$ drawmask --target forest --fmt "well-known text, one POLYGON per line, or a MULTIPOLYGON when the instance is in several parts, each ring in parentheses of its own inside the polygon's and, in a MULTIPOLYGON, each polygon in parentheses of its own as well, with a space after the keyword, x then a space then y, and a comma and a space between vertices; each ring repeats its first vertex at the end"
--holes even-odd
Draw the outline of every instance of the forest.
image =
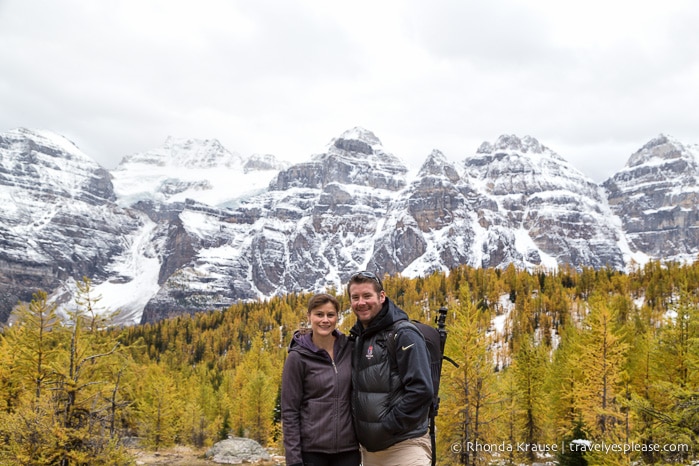
MULTIPOLYGON (((443 364, 437 425, 438 465, 530 464, 549 461, 562 465, 607 464, 693 464, 699 456, 699 264, 649 262, 624 273, 612 269, 568 268, 546 271, 462 267, 421 277, 385 276, 386 293, 414 319, 434 324, 438 308, 447 307, 445 354, 459 365, 443 364)), ((60 314, 44 292, 37 292, 31 302, 18 304, 11 323, 0 331, 0 465, 135 465, 125 445, 136 440, 153 451, 177 444, 205 447, 231 435, 251 438, 279 454, 282 446, 279 406, 281 373, 292 332, 306 324, 306 304, 311 294, 299 293, 253 302, 240 302, 225 310, 177 317, 151 324, 122 327, 112 325, 114 314, 102 308, 87 277, 78 283, 78 297, 66 316, 60 314)), ((342 310, 340 329, 346 333, 355 321, 344 290, 329 289, 339 299, 342 310)))

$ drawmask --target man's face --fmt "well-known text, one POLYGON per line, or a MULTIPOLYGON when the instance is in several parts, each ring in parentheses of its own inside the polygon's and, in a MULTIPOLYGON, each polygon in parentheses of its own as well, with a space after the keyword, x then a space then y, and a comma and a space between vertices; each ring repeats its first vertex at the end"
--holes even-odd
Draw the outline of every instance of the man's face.
POLYGON ((356 283, 349 286, 349 293, 352 310, 365 328, 369 323, 380 311, 385 300, 385 292, 381 291, 377 293, 374 288, 374 284, 370 282, 356 283))

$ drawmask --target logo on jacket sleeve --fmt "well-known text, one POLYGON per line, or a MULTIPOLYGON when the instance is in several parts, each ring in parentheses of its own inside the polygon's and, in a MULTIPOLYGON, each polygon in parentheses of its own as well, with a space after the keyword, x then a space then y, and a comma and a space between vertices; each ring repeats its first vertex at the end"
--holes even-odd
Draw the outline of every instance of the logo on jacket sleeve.
POLYGON ((373 358, 373 345, 369 345, 365 358, 369 359, 373 358))

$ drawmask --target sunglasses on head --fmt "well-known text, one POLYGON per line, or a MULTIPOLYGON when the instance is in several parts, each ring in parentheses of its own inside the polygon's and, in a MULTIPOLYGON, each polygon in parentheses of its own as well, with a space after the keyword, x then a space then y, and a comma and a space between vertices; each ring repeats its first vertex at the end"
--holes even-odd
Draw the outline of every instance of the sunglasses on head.
POLYGON ((371 272, 367 271, 360 271, 355 273, 350 276, 350 282, 354 281, 357 277, 360 277, 368 279, 373 280, 379 284, 380 290, 383 290, 383 286, 381 281, 377 275, 371 272))

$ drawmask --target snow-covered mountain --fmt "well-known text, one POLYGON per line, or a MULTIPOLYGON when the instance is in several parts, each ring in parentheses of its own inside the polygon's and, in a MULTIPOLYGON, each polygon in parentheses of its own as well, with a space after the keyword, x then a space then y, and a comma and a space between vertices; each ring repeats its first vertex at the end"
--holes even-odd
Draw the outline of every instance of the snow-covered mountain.
POLYGON ((167 203, 184 202, 188 199, 195 199, 199 202, 214 206, 223 206, 235 204, 236 200, 246 195, 264 190, 273 176, 288 164, 278 162, 273 155, 254 155, 245 160, 239 154, 228 151, 216 140, 176 139, 169 137, 162 147, 125 157, 117 167, 111 172, 117 201, 120 205, 129 206, 138 201, 153 201, 157 203, 167 203))
POLYGON ((109 174, 66 139, 49 132, 16 130, 0 134, 0 197, 5 207, 0 215, 0 293, 0 317, 3 321, 17 300, 28 300, 35 289, 45 289, 64 305, 70 305, 75 279, 91 277, 104 309, 122 309, 122 322, 152 321, 171 315, 225 307, 240 299, 255 299, 296 291, 340 287, 354 270, 364 269, 415 276, 464 264, 480 267, 556 268, 560 264, 624 269, 632 260, 665 259, 692 259, 699 251, 696 207, 698 150, 661 135, 632 155, 626 167, 599 187, 555 153, 531 137, 504 136, 483 145, 459 163, 451 163, 435 149, 417 171, 411 171, 367 129, 354 128, 331 140, 324 151, 297 165, 282 164, 271 155, 242 157, 213 140, 168 139, 162 147, 127 157, 109 174))
POLYGON ((483 143, 474 156, 466 159, 465 164, 467 176, 487 200, 495 204, 494 208, 483 210, 479 222, 487 239, 483 241, 483 260, 478 265, 496 267, 509 262, 527 268, 543 265, 553 269, 559 264, 587 265, 597 268, 608 266, 617 269, 623 269, 625 262, 632 254, 627 245, 619 221, 609 209, 602 189, 558 155, 529 136, 521 138, 506 135, 499 138, 494 144, 483 143))
POLYGON ((674 259, 694 261, 697 257, 699 241, 699 145, 684 145, 672 137, 661 135, 649 142, 630 157, 626 166, 603 184, 608 193, 608 201, 613 212, 620 217, 630 247, 651 257, 665 257, 670 256, 674 259))
POLYGON ((6 322, 10 310, 19 300, 29 301, 36 290, 61 293, 62 286, 85 276, 101 283, 121 283, 125 292, 134 272, 126 263, 133 253, 134 246, 154 224, 140 211, 118 207, 109 173, 65 138, 49 132, 20 129, 0 134, 0 235, 0 317, 6 322))

